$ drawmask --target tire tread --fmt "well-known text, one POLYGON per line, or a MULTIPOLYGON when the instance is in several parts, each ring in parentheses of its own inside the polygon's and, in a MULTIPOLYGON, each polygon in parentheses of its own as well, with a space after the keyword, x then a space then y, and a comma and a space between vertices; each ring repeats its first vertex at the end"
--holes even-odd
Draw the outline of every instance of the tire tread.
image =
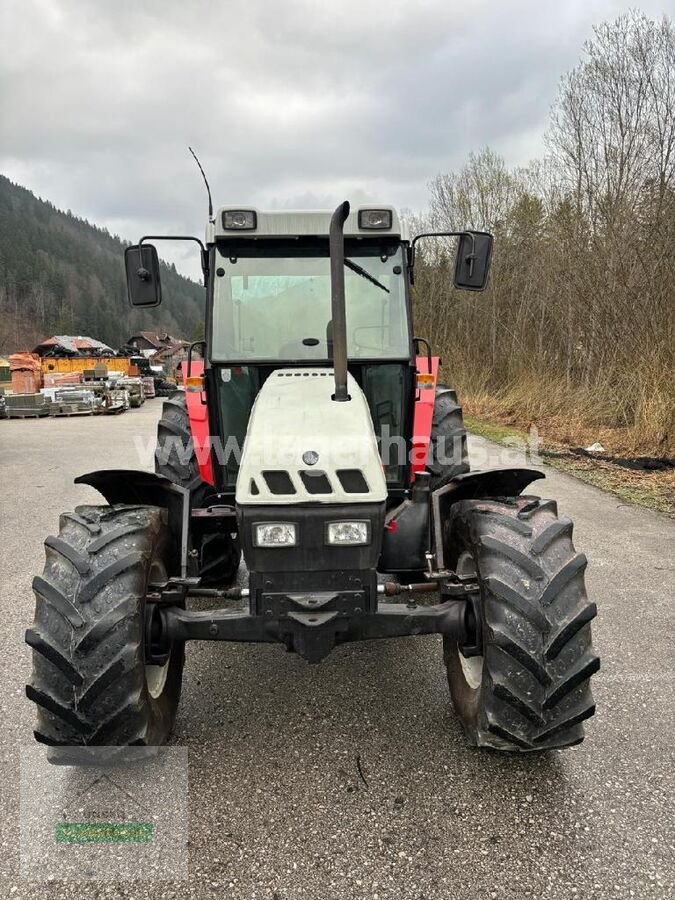
MULTIPOLYGON (((26 630, 26 641, 33 651, 33 672, 25 694, 37 705, 37 724, 34 733, 38 741, 55 746, 99 744, 103 736, 110 744, 125 744, 134 741, 158 743, 165 739, 159 732, 167 720, 150 729, 152 714, 145 684, 143 598, 150 559, 167 526, 167 511, 155 507, 121 506, 79 507, 74 514, 62 515, 60 535, 45 539, 46 562, 43 574, 34 578, 33 585, 36 597, 35 622, 26 630)), ((182 649, 178 664, 178 678, 182 667, 182 649)))
POLYGON ((462 407, 458 404, 456 391, 440 383, 436 389, 435 402, 426 468, 431 473, 431 491, 435 490, 445 485, 456 475, 469 471, 467 444, 467 433, 463 423, 462 407), (447 453, 448 441, 452 447, 457 439, 461 442, 461 462, 443 463, 438 457, 439 438, 443 438, 447 453))
MULTIPOLYGON (((463 721, 470 741, 477 745, 517 751, 547 750, 578 744, 583 738, 582 722, 595 712, 589 682, 601 665, 592 648, 590 624, 598 609, 587 597, 583 580, 588 560, 584 554, 575 552, 571 538, 573 527, 569 519, 557 517, 557 504, 536 498, 522 497, 507 501, 499 499, 461 502, 454 507, 446 526, 447 539, 457 541, 474 555, 483 594, 484 667, 477 717, 463 721), (509 528, 504 518, 519 519, 520 509, 526 509, 529 534, 520 527, 509 528)), ((458 689, 450 664, 448 670, 451 692, 458 689)))

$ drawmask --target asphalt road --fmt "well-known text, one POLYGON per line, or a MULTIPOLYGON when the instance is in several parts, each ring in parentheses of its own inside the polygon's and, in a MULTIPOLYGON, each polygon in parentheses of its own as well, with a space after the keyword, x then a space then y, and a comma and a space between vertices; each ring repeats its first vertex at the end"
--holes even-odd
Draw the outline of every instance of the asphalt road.
MULTIPOLYGON (((538 756, 507 756, 468 748, 450 705, 438 638, 409 639, 342 647, 318 667, 274 646, 190 645, 174 743, 189 751, 189 880, 180 881, 30 883, 19 876, 19 761, 21 748, 32 745, 33 708, 23 694, 31 663, 22 636, 34 613, 30 580, 43 566, 42 538, 56 531, 59 512, 96 499, 93 490, 72 485, 74 475, 94 468, 151 466, 151 458, 138 459, 136 440, 150 449, 160 400, 116 418, 0 421, 2 624, 1 630, 0 885, 2 896, 51 898, 74 897, 219 897, 274 900, 361 898, 416 900, 559 898, 663 898, 675 896, 673 636, 675 631, 675 522, 658 514, 625 505, 619 499, 548 468, 540 493, 557 498, 562 510, 576 521, 575 544, 589 556, 588 587, 600 610, 593 637, 603 663, 594 688, 598 711, 580 748, 538 756)), ((507 464, 501 449, 476 438, 473 449, 494 464, 507 464)))

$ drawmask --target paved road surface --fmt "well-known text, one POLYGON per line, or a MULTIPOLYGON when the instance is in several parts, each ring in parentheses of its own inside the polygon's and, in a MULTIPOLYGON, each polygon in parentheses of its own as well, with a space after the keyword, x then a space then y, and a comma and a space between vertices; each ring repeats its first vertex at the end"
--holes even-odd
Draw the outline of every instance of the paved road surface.
MULTIPOLYGON (((151 441, 160 400, 116 418, 0 421, 2 600, 3 623, 0 635, 2 746, 0 777, 1 818, 0 895, 12 897, 224 897, 273 900, 356 898, 415 900, 558 898, 663 898, 675 896, 673 637, 675 521, 626 505, 616 498, 549 469, 541 492, 559 499, 561 509, 576 521, 576 544, 589 555, 588 587, 600 610, 593 636, 603 664, 594 686, 598 712, 581 747, 540 757, 510 757, 468 749, 451 710, 437 637, 345 646, 316 668, 277 647, 190 646, 175 742, 189 749, 190 871, 189 881, 31 884, 19 878, 19 751, 31 742, 33 711, 23 693, 31 662, 21 640, 32 615, 31 577, 43 567, 42 539, 57 528, 58 513, 95 498, 93 491, 72 485, 74 475, 98 467, 139 466, 134 440, 151 441)), ((473 449, 497 463, 501 450, 476 438, 473 449)))

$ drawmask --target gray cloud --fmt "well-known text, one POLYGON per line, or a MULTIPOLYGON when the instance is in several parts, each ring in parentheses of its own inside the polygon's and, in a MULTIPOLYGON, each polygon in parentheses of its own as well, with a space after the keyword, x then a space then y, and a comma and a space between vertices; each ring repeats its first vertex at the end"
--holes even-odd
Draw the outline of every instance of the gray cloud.
MULTIPOLYGON (((112 5, 75 0, 4 0, 0 17, 0 170, 44 197, 128 238, 151 231, 202 232, 206 201, 200 179, 185 145, 195 145, 207 169, 216 203, 243 202, 265 207, 329 206, 347 196, 356 201, 378 200, 419 209, 426 204, 426 184, 436 173, 459 166, 471 150, 489 144, 512 164, 523 164, 542 151, 542 137, 560 76, 576 62, 593 23, 611 18, 634 4, 617 0, 565 0, 564 4, 527 0, 476 0, 462 4, 445 0, 341 0, 340 4, 307 0, 235 0, 185 3, 174 0, 122 0, 112 5)), ((179 267, 197 274, 183 247, 166 253, 179 267)), ((674 11, 650 0, 640 5, 653 15, 674 11)))

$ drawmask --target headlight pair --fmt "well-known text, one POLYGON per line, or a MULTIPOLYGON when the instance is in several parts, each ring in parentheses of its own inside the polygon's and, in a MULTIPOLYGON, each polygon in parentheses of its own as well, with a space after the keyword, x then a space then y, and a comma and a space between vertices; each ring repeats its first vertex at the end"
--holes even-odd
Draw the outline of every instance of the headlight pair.
MULTIPOLYGON (((347 546, 366 545, 370 540, 370 529, 368 521, 337 521, 327 523, 325 534, 325 543, 329 545, 347 546)), ((271 548, 297 545, 297 526, 293 523, 262 523, 254 525, 254 546, 271 548)))

